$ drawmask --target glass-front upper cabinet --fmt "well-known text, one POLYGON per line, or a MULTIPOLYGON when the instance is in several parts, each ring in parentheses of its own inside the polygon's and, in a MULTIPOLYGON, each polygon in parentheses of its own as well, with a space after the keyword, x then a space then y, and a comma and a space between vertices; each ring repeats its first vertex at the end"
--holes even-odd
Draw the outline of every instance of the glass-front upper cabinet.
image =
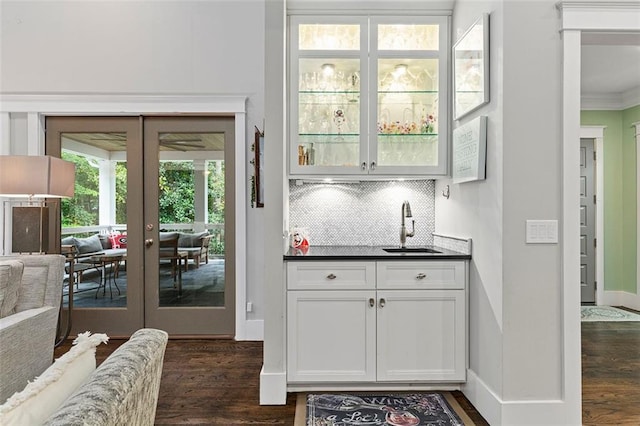
POLYGON ((290 65, 290 175, 343 175, 440 176, 447 174, 447 109, 448 19, 444 17, 342 17, 292 16, 291 20, 290 65))

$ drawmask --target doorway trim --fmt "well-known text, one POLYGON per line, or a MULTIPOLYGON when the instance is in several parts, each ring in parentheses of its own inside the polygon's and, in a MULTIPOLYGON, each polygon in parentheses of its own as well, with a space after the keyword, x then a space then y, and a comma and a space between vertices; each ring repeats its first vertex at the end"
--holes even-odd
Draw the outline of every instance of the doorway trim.
POLYGON ((247 203, 245 191, 246 173, 246 96, 200 95, 101 95, 13 94, 0 96, 0 122, 1 126, 0 133, 5 141, 0 148, 0 154, 11 154, 11 136, 10 121, 11 115, 16 113, 25 116, 27 122, 26 149, 27 155, 44 155, 44 118, 49 115, 108 116, 167 115, 229 115, 235 118, 236 195, 235 199, 236 239, 236 301, 235 340, 261 340, 263 330, 253 321, 248 321, 246 314, 246 277, 247 203))
POLYGON ((571 424, 580 424, 582 406, 581 389, 581 353, 579 267, 579 159, 581 88, 581 31, 608 32, 640 32, 640 22, 636 19, 640 10, 640 5, 634 1, 604 2, 561 1, 556 5, 561 14, 561 37, 563 49, 562 72, 562 183, 562 254, 563 266, 562 270, 563 354, 562 366, 563 376, 563 396, 570 408, 568 414, 571 424))
POLYGON ((604 139, 604 131, 607 126, 581 126, 580 131, 580 138, 593 139, 596 156, 595 166, 596 174, 596 252, 596 292, 595 297, 597 306, 604 304, 604 217, 604 139))

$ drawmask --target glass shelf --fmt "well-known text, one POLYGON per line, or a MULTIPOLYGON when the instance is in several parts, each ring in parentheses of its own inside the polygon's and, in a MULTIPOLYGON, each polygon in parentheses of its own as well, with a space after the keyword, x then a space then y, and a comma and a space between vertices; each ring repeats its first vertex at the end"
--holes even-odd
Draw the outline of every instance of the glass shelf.
POLYGON ((359 134, 355 133, 300 133, 299 136, 302 137, 344 137, 349 137, 350 139, 353 137, 359 137, 359 134))
POLYGON ((299 94, 304 95, 332 95, 336 94, 351 95, 356 94, 354 95, 359 95, 360 91, 338 90, 332 91, 310 90, 301 90, 300 89, 299 94))
POLYGON ((397 138, 406 138, 409 140, 422 137, 429 136, 433 136, 437 137, 439 133, 410 133, 404 134, 400 133, 396 134, 384 133, 379 133, 377 134, 378 138, 388 138, 392 139, 397 138))
POLYGON ((403 90, 401 91, 378 91, 378 93, 382 95, 383 94, 436 94, 440 93, 436 90, 403 90))

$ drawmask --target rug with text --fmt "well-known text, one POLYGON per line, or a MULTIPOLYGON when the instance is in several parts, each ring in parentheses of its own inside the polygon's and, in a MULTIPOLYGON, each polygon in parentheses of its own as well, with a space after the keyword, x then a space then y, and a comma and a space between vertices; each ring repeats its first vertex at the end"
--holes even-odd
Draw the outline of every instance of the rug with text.
POLYGON ((415 393, 411 394, 357 395, 345 394, 307 394, 306 426, 342 426, 385 425, 397 426, 436 425, 441 426, 450 425, 461 426, 465 425, 441 393, 415 393))

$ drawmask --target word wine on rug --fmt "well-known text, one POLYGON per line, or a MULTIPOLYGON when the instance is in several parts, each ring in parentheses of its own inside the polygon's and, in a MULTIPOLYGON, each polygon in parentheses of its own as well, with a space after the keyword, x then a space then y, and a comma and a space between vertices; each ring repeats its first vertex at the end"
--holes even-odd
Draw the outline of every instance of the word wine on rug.
POLYGON ((411 426, 435 424, 439 425, 461 426, 465 425, 448 403, 443 395, 439 393, 418 393, 414 394, 370 395, 324 394, 307 394, 307 425, 357 426, 372 425, 411 426))

